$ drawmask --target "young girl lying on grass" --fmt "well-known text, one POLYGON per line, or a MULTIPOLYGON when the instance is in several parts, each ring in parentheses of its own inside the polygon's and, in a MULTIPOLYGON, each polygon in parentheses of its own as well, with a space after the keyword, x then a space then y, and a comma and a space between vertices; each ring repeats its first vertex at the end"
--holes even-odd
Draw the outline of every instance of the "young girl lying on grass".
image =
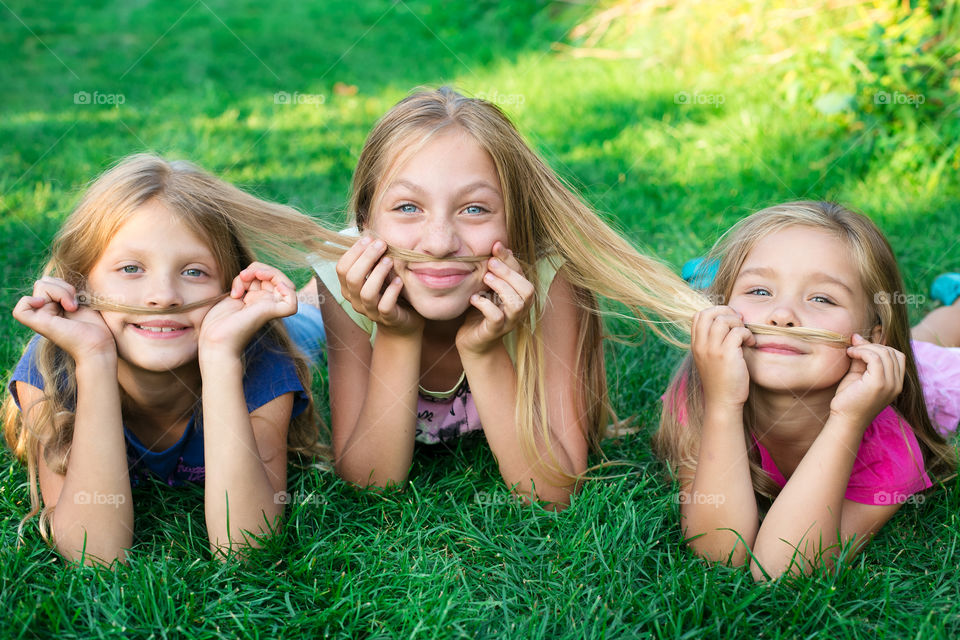
MULTIPOLYGON (((661 426, 654 439, 655 450, 677 473, 681 487, 681 527, 694 553, 713 561, 747 564, 756 578, 776 577, 788 571, 807 572, 822 564, 830 566, 846 549, 856 554, 907 499, 956 467, 956 454, 930 422, 914 358, 902 281, 890 246, 871 220, 832 203, 797 202, 766 208, 735 225, 713 248, 718 273, 706 292, 710 299, 724 304, 699 312, 692 323, 691 354, 684 360, 665 395, 661 426), (811 327, 849 338, 848 344, 802 339, 811 327), (761 520, 760 502, 772 502, 761 520), (782 328, 805 328, 792 334, 782 328)), ((941 384, 939 369, 928 366, 924 382, 932 388, 941 384)), ((941 349, 942 357, 960 360, 958 352, 941 349)))
POLYGON ((598 445, 609 415, 598 296, 624 303, 635 317, 646 320, 645 309, 678 323, 690 313, 680 302, 693 294, 667 267, 637 252, 559 179, 528 146, 504 114, 493 104, 444 89, 417 93, 399 103, 379 121, 366 142, 354 176, 352 207, 361 240, 338 261, 316 264, 328 343, 333 441, 337 473, 354 484, 379 487, 406 482, 416 443, 434 444, 481 431, 496 458, 504 482, 520 494, 560 506, 567 504, 587 466, 588 448, 598 445))
POLYGON ((218 553, 256 543, 255 535, 270 531, 283 511, 288 453, 312 456, 322 452, 309 389, 310 372, 277 319, 297 312, 297 296, 291 282, 279 271, 255 260, 252 244, 273 254, 285 253, 288 241, 276 233, 319 233, 313 220, 287 207, 264 202, 185 163, 138 154, 101 175, 59 231, 43 275, 14 308, 14 318, 36 332, 14 372, 5 404, 5 433, 8 444, 27 465, 31 486, 32 516, 38 512, 42 495, 41 531, 66 558, 107 563, 124 558, 134 539, 131 487, 149 475, 175 486, 188 482, 204 482, 206 526, 211 548, 218 553))

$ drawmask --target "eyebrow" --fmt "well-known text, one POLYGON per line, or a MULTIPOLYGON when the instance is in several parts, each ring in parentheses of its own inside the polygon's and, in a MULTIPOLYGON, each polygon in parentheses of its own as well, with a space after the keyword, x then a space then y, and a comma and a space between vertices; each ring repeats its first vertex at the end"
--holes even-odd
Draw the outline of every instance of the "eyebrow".
MULTIPOLYGON (((177 261, 187 264, 193 263, 204 264, 211 264, 219 269, 219 266, 216 261, 216 257, 208 247, 201 248, 197 247, 187 247, 182 251, 173 253, 173 258, 177 261)), ((119 260, 132 258, 138 260, 145 256, 148 256, 156 249, 152 247, 138 246, 129 246, 117 255, 122 257, 110 257, 114 260, 119 260)))
MULTIPOLYGON (((457 197, 461 197, 466 194, 481 190, 489 191, 498 197, 502 197, 499 190, 484 180, 479 180, 463 186, 454 195, 457 197)), ((420 194, 425 193, 425 189, 414 183, 405 179, 398 179, 390 184, 386 190, 389 191, 398 187, 403 187, 420 194)))
MULTIPOLYGON (((808 274, 811 278, 835 284, 841 287, 854 296, 852 288, 843 281, 825 272, 819 271, 808 274)), ((772 278, 775 274, 772 269, 765 267, 751 267, 753 268, 742 269, 738 277, 745 275, 758 275, 772 278)))

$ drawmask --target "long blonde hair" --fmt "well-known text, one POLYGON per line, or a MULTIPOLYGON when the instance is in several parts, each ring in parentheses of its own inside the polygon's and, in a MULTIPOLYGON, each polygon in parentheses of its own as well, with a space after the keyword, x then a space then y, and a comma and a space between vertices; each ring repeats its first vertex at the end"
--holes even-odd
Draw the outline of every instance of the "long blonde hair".
MULTIPOLYGON (((880 342, 905 354, 906 362, 903 390, 891 405, 915 432, 930 475, 944 474, 956 466, 956 454, 934 428, 927 412, 910 341, 910 329, 902 280, 893 251, 883 234, 869 218, 832 202, 799 201, 772 206, 755 213, 737 223, 718 240, 707 259, 719 262, 716 277, 706 291, 707 298, 724 305, 730 298, 734 283, 749 252, 760 239, 789 227, 802 226, 822 230, 834 235, 846 244, 858 269, 859 281, 868 298, 870 316, 876 318, 881 330, 880 342)), ((666 395, 659 428, 652 441, 655 453, 669 464, 674 472, 695 472, 704 410, 701 378, 689 354, 677 369, 666 395)), ((749 401, 744 411, 744 435, 748 447, 752 480, 756 492, 771 499, 779 493, 779 487, 761 467, 759 453, 752 443, 752 435, 757 429, 749 401)))
MULTIPOLYGON (((338 254, 321 241, 338 237, 318 226, 314 220, 290 207, 263 201, 185 162, 168 160, 145 153, 125 158, 93 182, 74 211, 68 216, 54 239, 50 258, 42 274, 61 278, 81 291, 86 277, 118 229, 142 206, 151 201, 161 202, 196 234, 207 241, 223 275, 222 288, 227 291, 234 276, 260 253, 274 259, 303 264, 303 251, 310 250, 338 254), (296 249, 288 238, 310 238, 303 249, 296 249)), ((65 474, 72 441, 76 400, 75 364, 68 354, 42 336, 36 351, 36 364, 45 384, 43 395, 36 405, 18 409, 10 393, 4 400, 4 433, 7 444, 28 469, 32 509, 24 521, 41 511, 37 485, 38 460, 41 450, 46 464, 55 472, 65 474)), ((310 392, 312 376, 307 362, 293 346, 281 322, 272 320, 260 332, 263 343, 293 358, 301 382, 310 400, 306 410, 291 421, 288 436, 288 452, 293 456, 328 456, 328 448, 318 440, 323 425, 314 408, 310 392)), ((46 509, 40 519, 41 533, 48 539, 46 509)))
MULTIPOLYGON (((612 413, 608 397, 602 342, 604 335, 598 296, 626 305, 628 313, 674 343, 689 327, 691 299, 699 297, 666 266, 642 254, 615 231, 530 149, 503 111, 487 101, 468 98, 446 87, 413 94, 394 106, 374 127, 361 153, 353 180, 351 209, 359 229, 365 228, 389 179, 390 167, 397 167, 439 133, 457 128, 466 132, 490 155, 496 168, 505 202, 508 245, 524 268, 524 275, 537 289, 536 260, 555 255, 565 262, 561 272, 573 287, 582 318, 579 328, 576 369, 582 384, 577 405, 587 424, 585 435, 592 448, 598 449, 606 424, 612 413)), ((551 447, 546 421, 543 344, 539 326, 526 318, 516 330, 517 405, 516 420, 527 458, 536 459, 536 436, 546 443, 551 460, 548 466, 567 479, 571 476, 560 471, 551 447)), ((532 317, 539 318, 546 300, 534 299, 532 317)))

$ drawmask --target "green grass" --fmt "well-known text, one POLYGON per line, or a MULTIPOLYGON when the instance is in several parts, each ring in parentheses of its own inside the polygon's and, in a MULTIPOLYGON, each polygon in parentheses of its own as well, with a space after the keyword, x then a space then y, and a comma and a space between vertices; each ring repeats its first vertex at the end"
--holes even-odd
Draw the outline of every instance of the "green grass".
MULTIPOLYGON (((808 15, 787 3, 689 3, 624 17, 597 38, 570 29, 610 8, 576 3, 413 0, 268 4, 203 0, 148 4, 101 1, 78 7, 17 0, 0 6, 3 99, 0 103, 0 307, 9 309, 37 277, 48 241, 89 180, 122 155, 147 150, 189 159, 252 191, 332 220, 342 219, 351 170, 373 121, 415 85, 449 83, 499 100, 542 155, 635 242, 676 266, 701 252, 733 221, 766 204, 802 197, 839 199, 867 212, 890 235, 911 291, 923 294, 936 273, 960 270, 957 79, 955 73, 956 3, 939 4, 906 18, 893 2, 838 10, 819 2, 808 15), (924 106, 879 105, 872 97, 880 90, 929 95, 924 106), (76 105, 73 96, 81 91, 124 95, 123 105, 76 105), (585 58, 551 49, 551 43, 621 52, 615 59, 585 58), (277 91, 323 96, 323 104, 275 105, 277 91), (831 113, 818 100, 830 94, 845 96, 850 107, 831 113), (355 96, 334 92, 336 82, 358 87, 355 96)), ((647 447, 662 390, 678 353, 649 337, 638 347, 610 347, 610 387, 619 413, 639 416, 644 432, 605 443, 608 457, 636 462, 632 475, 589 483, 568 511, 559 514, 515 503, 502 485, 489 450, 471 439, 441 453, 420 452, 407 491, 380 495, 355 491, 324 470, 294 471, 286 527, 244 564, 213 561, 206 548, 200 490, 149 486, 135 493, 137 536, 131 563, 113 570, 66 567, 31 528, 21 549, 16 546, 16 525, 29 506, 24 469, 6 454, 0 467, 0 576, 5 636, 264 637, 308 635, 340 637, 899 637, 956 637, 960 632, 960 483, 955 479, 902 509, 863 554, 842 571, 756 586, 745 571, 703 565, 682 546, 673 493, 647 447)), ((28 333, 4 313, 0 361, 6 371, 14 365, 28 333)), ((910 309, 915 321, 932 305, 910 309)))

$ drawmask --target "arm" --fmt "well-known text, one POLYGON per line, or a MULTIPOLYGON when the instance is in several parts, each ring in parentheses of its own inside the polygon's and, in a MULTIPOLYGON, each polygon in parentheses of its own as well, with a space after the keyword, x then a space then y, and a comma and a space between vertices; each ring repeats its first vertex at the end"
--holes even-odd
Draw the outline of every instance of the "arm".
POLYGON ((234 279, 229 297, 216 304, 203 319, 199 339, 199 363, 202 380, 202 397, 205 467, 205 518, 212 551, 224 553, 258 544, 248 534, 264 534, 272 530, 282 514, 284 503, 275 496, 286 489, 286 443, 293 401, 291 392, 276 397, 251 413, 247 411, 243 385, 242 352, 257 332, 268 320, 293 314, 298 306, 293 284, 276 269, 254 262, 234 279))
MULTIPOLYGON (((550 437, 550 448, 538 432, 533 442, 538 458, 531 461, 521 442, 516 423, 517 373, 500 336, 487 348, 478 350, 465 345, 459 350, 486 438, 496 458, 505 483, 521 494, 565 507, 576 488, 576 481, 558 474, 555 467, 572 476, 583 474, 587 465, 587 449, 585 417, 578 403, 580 382, 576 371, 578 330, 583 318, 574 298, 573 288, 559 273, 551 285, 541 324, 543 343, 547 412, 546 419, 550 437)), ((527 290, 519 279, 509 286, 524 293, 496 289, 507 284, 513 276, 495 262, 490 269, 502 282, 489 282, 504 302, 502 313, 491 301, 482 298, 476 303, 486 317, 507 325, 512 314, 526 313, 529 306, 520 304, 512 311, 507 295, 522 299, 527 292, 532 297, 532 286, 527 290)), ((507 266, 513 259, 502 255, 507 266)))
POLYGON ((247 411, 242 384, 243 371, 238 358, 224 359, 210 357, 201 359, 201 371, 204 381, 202 392, 205 477, 204 498, 207 530, 212 550, 226 552, 233 548, 258 545, 246 532, 260 535, 271 532, 282 515, 284 502, 275 497, 286 489, 287 435, 293 404, 293 393, 284 393, 251 413, 247 411))
POLYGON ((883 345, 871 344, 856 334, 847 354, 853 359, 850 370, 840 383, 831 405, 830 417, 767 514, 758 534, 754 551, 756 561, 751 568, 755 578, 776 577, 787 571, 808 572, 822 563, 831 566, 842 544, 855 540, 854 554, 859 552, 870 538, 896 512, 900 505, 871 506, 845 501, 844 496, 865 429, 881 410, 896 398, 902 388, 905 358, 902 353, 883 345))
POLYGON ((327 331, 333 444, 337 474, 346 480, 363 487, 370 486, 384 487, 405 482, 412 462, 415 437, 423 320, 418 314, 397 304, 403 283, 396 277, 387 284, 392 265, 391 258, 381 258, 386 248, 382 241, 372 242, 363 237, 338 261, 337 270, 343 294, 357 310, 378 323, 375 344, 371 347, 368 334, 352 321, 320 281, 324 323, 327 331))
POLYGON ((696 314, 692 325, 691 346, 695 362, 703 384, 705 408, 696 471, 692 476, 681 477, 681 517, 687 542, 696 554, 714 562, 730 562, 737 567, 746 563, 748 548, 752 547, 759 525, 758 510, 750 473, 743 424, 743 408, 749 389, 749 377, 741 348, 754 342, 753 336, 743 325, 740 315, 728 307, 715 307, 696 314))
MULTIPOLYGON (((74 288, 60 279, 44 278, 35 285, 34 295, 22 298, 12 312, 16 319, 54 342, 74 359, 77 385, 77 402, 69 461, 64 476, 54 472, 45 464, 42 444, 38 449, 38 473, 43 502, 51 512, 51 530, 56 548, 67 559, 108 564, 115 560, 125 561, 125 551, 131 546, 133 537, 133 508, 122 423, 115 343, 99 312, 77 306, 74 288)), ((18 397, 24 412, 24 428, 31 428, 30 421, 38 418, 37 404, 43 397, 43 391, 23 382, 17 382, 18 397)))

